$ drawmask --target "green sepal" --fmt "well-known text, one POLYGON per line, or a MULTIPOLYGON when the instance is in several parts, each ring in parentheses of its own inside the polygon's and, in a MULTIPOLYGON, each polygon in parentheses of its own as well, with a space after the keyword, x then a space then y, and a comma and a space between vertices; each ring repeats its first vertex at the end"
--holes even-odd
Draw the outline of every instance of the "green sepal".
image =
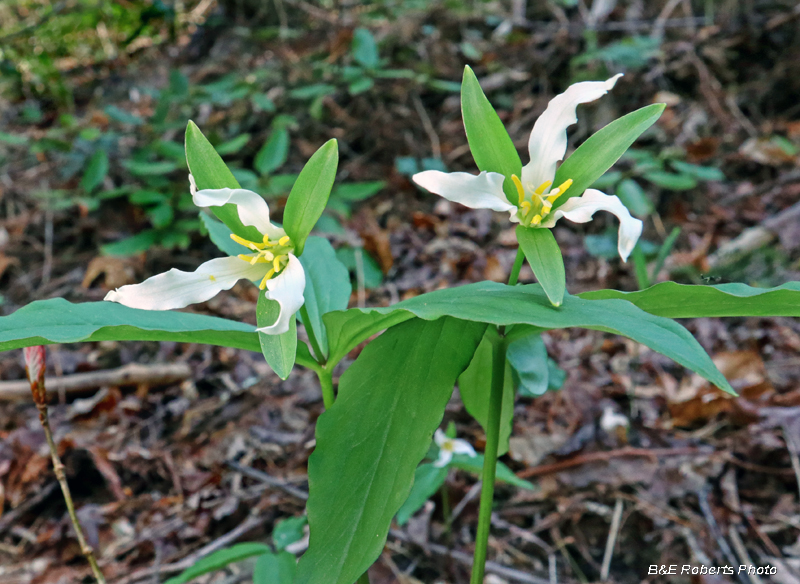
POLYGON ((338 161, 338 143, 336 139, 331 139, 320 147, 308 161, 300 173, 289 195, 284 212, 284 220, 283 227, 295 246, 295 253, 298 257, 302 254, 306 240, 327 204, 337 171, 338 161))
POLYGON ((522 163, 515 147, 502 122, 481 88, 476 76, 469 66, 465 66, 462 83, 461 102, 463 120, 470 149, 479 170, 499 173, 505 176, 503 188, 508 200, 515 204, 519 204, 519 196, 515 186, 510 178, 512 174, 521 176, 522 163))
MULTIPOLYGON (((259 332, 258 336, 263 356, 269 365, 278 376, 284 380, 288 378, 294 365, 298 347, 296 320, 293 316, 290 320, 289 331, 279 335, 270 335, 259 332)), ((279 302, 266 298, 266 291, 260 291, 256 311, 257 323, 259 328, 271 325, 277 320, 280 310, 279 302)))
MULTIPOLYGON (((227 166, 211 144, 193 121, 189 121, 187 125, 185 140, 186 157, 190 172, 194 178, 198 190, 209 189, 220 189, 224 188, 237 189, 241 187, 227 166)), ((262 235, 255 227, 243 225, 238 214, 237 206, 233 204, 222 205, 209 208, 233 233, 252 241, 261 241, 262 235)))
POLYGON ((553 184, 559 185, 569 179, 574 181, 565 194, 555 201, 554 208, 559 207, 570 198, 579 196, 609 169, 613 166, 640 135, 656 122, 666 106, 660 103, 646 106, 628 114, 610 123, 595 133, 582 143, 568 159, 563 162, 557 170, 553 184))
POLYGON ((565 269, 562 255, 551 229, 543 228, 533 228, 520 225, 516 229, 516 234, 519 244, 535 275, 553 306, 561 306, 566 288, 565 279, 565 269))

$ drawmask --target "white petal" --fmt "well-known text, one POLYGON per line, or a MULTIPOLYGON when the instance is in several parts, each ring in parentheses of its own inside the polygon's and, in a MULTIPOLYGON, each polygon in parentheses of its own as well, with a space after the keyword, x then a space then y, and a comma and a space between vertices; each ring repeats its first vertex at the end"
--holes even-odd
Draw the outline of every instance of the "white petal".
POLYGON ((613 88, 621 73, 605 81, 591 81, 572 84, 564 93, 558 95, 551 100, 542 115, 536 121, 529 139, 530 162, 522 170, 522 183, 534 189, 546 181, 552 181, 555 176, 557 162, 563 159, 567 148, 567 140, 566 131, 569 126, 577 122, 576 109, 578 105, 596 100, 613 88))
POLYGON ((412 178, 415 183, 431 192, 441 196, 448 200, 459 203, 473 209, 491 209, 495 211, 508 211, 514 214, 517 208, 509 202, 503 191, 504 176, 498 173, 490 172, 482 172, 477 176, 462 172, 448 173, 432 170, 415 174, 412 178))
POLYGON ((445 442, 450 439, 446 435, 441 429, 437 429, 434 435, 434 440, 437 445, 441 448, 445 442))
POLYGON ((590 221, 594 213, 600 210, 609 212, 617 216, 620 221, 618 236, 618 251, 623 261, 627 260, 641 234, 643 226, 642 221, 631 216, 628 210, 616 196, 610 196, 594 189, 587 189, 582 196, 570 198, 564 204, 559 207, 542 223, 542 227, 552 227, 561 216, 575 223, 584 223, 590 221))
POLYGON ((280 306, 280 311, 276 322, 269 326, 256 329, 260 332, 271 335, 279 335, 288 331, 291 319, 304 303, 305 275, 301 262, 292 254, 288 254, 289 261, 286 267, 278 276, 267 281, 267 297, 278 302, 280 306))
POLYGON ((455 454, 465 454, 471 457, 475 457, 476 453, 474 449, 467 441, 459 439, 452 440, 452 449, 455 454))
POLYGON ((156 275, 139 284, 124 286, 108 293, 104 300, 117 302, 130 307, 151 310, 166 310, 185 307, 191 304, 207 301, 219 292, 230 289, 240 279, 256 280, 262 278, 270 266, 263 263, 252 265, 236 257, 224 257, 210 260, 204 263, 193 272, 185 272, 174 268, 164 273, 156 275))
POLYGON ((254 226, 260 233, 268 235, 271 239, 276 240, 286 235, 284 230, 275 226, 270 222, 268 205, 264 199, 256 193, 245 189, 204 189, 193 193, 193 202, 199 207, 223 206, 230 203, 236 205, 240 220, 246 226, 254 226))
POLYGON ((197 192, 197 187, 196 182, 191 172, 188 176, 190 184, 190 192, 193 197, 197 192))
POLYGON ((434 467, 444 467, 452 460, 453 454, 450 450, 440 449, 439 454, 437 460, 433 464, 434 467))

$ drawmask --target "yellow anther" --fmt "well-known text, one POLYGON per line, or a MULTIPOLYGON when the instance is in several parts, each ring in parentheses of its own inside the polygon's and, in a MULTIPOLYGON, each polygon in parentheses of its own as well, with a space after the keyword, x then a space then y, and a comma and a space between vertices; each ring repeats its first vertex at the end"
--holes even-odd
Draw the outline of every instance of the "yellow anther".
POLYGON ((520 207, 524 209, 525 213, 527 214, 531 207, 531 203, 528 201, 521 201, 520 203, 520 207))
POLYGON ((245 261, 250 262, 251 258, 251 256, 244 254, 239 254, 237 257, 242 260, 245 261))
POLYGON ((216 279, 214 275, 209 275, 209 280, 213 282, 216 282, 216 279))
POLYGON ((266 284, 269 279, 274 275, 275 271, 274 269, 270 269, 261 281, 259 285, 259 289, 263 291, 266 287, 266 284))
POLYGON ((290 237, 288 236, 282 236, 278 241, 278 243, 282 246, 283 246, 287 245, 290 241, 290 237))
POLYGON ((511 179, 515 186, 518 193, 520 203, 522 204, 524 202, 525 194, 523 186, 520 180, 516 175, 512 174, 511 179))
POLYGON ((553 202, 559 197, 567 190, 568 190, 574 181, 572 179, 568 179, 557 188, 552 190, 547 198, 548 201, 553 202))
POLYGON ((552 181, 545 181, 545 182, 541 184, 538 188, 536 188, 534 192, 538 195, 542 195, 547 188, 549 188, 552 183, 552 181))
POLYGON ((263 235, 263 237, 262 241, 264 245, 269 244, 269 236, 267 235, 263 235))
POLYGON ((253 242, 245 239, 235 234, 230 234, 231 239, 243 246, 253 250, 254 251, 259 251, 264 248, 264 244, 253 242))
POLYGON ((531 225, 538 225, 540 224, 542 220, 542 216, 538 214, 536 215, 535 215, 531 221, 531 225))
POLYGON ((281 256, 279 256, 274 258, 273 263, 274 272, 278 272, 280 270, 281 266, 280 267, 281 256))

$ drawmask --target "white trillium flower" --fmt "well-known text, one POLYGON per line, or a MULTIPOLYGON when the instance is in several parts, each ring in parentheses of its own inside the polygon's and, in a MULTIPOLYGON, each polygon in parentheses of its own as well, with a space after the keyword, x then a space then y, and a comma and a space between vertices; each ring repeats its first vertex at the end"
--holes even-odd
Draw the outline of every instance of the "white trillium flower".
POLYGON ((455 454, 465 454, 471 457, 475 457, 476 453, 472 446, 464 440, 460 439, 450 439, 441 429, 437 429, 434 436, 434 440, 439 448, 439 454, 437 459, 433 464, 434 467, 444 467, 450 462, 455 454))
POLYGON ((618 244, 619 255, 626 261, 641 234, 643 222, 631 216, 628 210, 616 196, 609 196, 595 189, 588 189, 579 197, 571 198, 553 210, 553 203, 569 189, 573 181, 569 179, 551 190, 555 178, 557 163, 563 159, 567 148, 566 128, 577 122, 576 109, 578 105, 596 100, 612 89, 621 73, 605 81, 592 81, 573 84, 563 93, 553 98, 544 112, 536 121, 529 138, 530 162, 522 168, 521 177, 511 176, 519 196, 519 205, 510 203, 503 190, 504 175, 485 171, 476 176, 464 172, 447 173, 431 170, 415 174, 412 180, 422 187, 449 200, 476 209, 490 209, 501 212, 510 212, 510 221, 531 227, 552 228, 561 217, 576 223, 584 223, 591 220, 595 212, 602 210, 616 215, 620 221, 618 244))
POLYGON ((252 252, 232 257, 215 258, 202 264, 193 272, 185 272, 174 268, 150 278, 139 284, 123 286, 107 294, 104 300, 116 302, 134 308, 153 310, 166 310, 180 308, 209 300, 222 290, 230 290, 239 279, 258 281, 260 290, 266 289, 267 298, 279 302, 280 311, 277 321, 270 326, 258 328, 259 332, 275 335, 287 332, 292 318, 304 303, 305 273, 300 261, 293 253, 294 245, 283 229, 270 223, 268 204, 259 194, 243 189, 215 189, 197 190, 193 177, 189 175, 193 202, 199 207, 210 207, 236 204, 239 218, 243 225, 255 227, 262 235, 262 239, 254 242, 231 233, 232 239, 252 252))

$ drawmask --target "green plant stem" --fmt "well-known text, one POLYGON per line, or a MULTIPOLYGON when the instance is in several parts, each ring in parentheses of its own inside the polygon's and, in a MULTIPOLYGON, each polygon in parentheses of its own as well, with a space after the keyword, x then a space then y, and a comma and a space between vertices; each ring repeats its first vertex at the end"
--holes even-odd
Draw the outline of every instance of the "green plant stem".
POLYGON ((509 277, 508 285, 513 286, 517 284, 519 273, 523 264, 525 257, 523 252, 521 248, 518 249, 512 269, 511 273, 509 277))
POLYGON ((472 572, 470 584, 482 584, 484 577, 490 527, 497 462, 504 383, 504 379, 506 355, 506 344, 505 339, 502 335, 493 345, 492 362, 492 376, 488 420, 486 428, 486 445, 484 453, 484 461, 478 523, 472 572))
POLYGON ((332 406, 335 400, 335 397, 332 380, 332 374, 330 370, 322 366, 320 369, 316 370, 321 386, 324 406, 326 410, 332 406))
POLYGON ((325 358, 314 332, 305 304, 300 309, 300 313, 312 348, 314 352, 314 355, 318 362, 324 365, 325 361, 325 358))
POLYGON ((358 578, 357 584, 370 584, 370 581, 367 570, 358 578))

